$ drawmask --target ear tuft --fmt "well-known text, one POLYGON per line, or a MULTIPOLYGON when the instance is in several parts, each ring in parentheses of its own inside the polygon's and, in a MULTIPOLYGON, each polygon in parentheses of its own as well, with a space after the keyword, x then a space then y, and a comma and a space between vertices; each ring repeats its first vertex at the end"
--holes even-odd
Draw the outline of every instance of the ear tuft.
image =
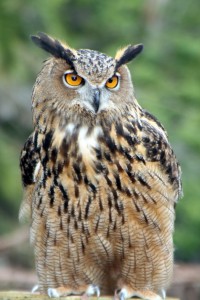
POLYGON ((55 57, 64 59, 69 65, 73 66, 73 61, 75 58, 75 56, 72 49, 70 49, 67 45, 65 46, 62 45, 59 41, 52 38, 44 33, 40 32, 39 31, 38 36, 36 36, 32 35, 31 38, 32 41, 39 47, 51 54, 55 57))
POLYGON ((129 62, 137 56, 143 49, 143 45, 142 44, 138 44, 136 45, 128 45, 128 46, 124 48, 119 50, 116 54, 115 58, 117 62, 116 67, 116 69, 120 67, 120 66, 129 62))

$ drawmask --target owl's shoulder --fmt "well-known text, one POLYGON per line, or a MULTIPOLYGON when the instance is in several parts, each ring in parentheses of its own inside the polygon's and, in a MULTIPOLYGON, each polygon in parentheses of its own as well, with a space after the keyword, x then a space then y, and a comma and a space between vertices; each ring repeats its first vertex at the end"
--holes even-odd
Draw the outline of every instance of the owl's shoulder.
POLYGON ((181 180, 181 172, 180 167, 173 150, 168 140, 167 133, 161 123, 151 114, 141 109, 137 118, 129 112, 111 126, 110 132, 105 135, 105 139, 107 146, 113 155, 119 153, 128 160, 134 170, 140 163, 140 172, 142 169, 145 173, 150 169, 154 169, 158 175, 164 176, 174 191, 177 191, 178 197, 180 197, 182 193, 181 180))
POLYGON ((37 142, 36 144, 37 138, 37 132, 33 132, 28 138, 25 143, 23 148, 21 152, 20 161, 20 165, 22 177, 23 186, 25 187, 34 183, 35 182, 34 178, 36 169, 39 162, 39 156, 37 142))
POLYGON ((146 161, 156 163, 159 167, 159 172, 167 175, 172 188, 178 192, 178 198, 182 196, 181 170, 175 154, 168 140, 168 136, 166 131, 161 123, 157 119, 157 118, 148 112, 144 110, 141 117, 142 131, 142 136, 141 141, 142 145, 145 149, 146 155, 146 161))

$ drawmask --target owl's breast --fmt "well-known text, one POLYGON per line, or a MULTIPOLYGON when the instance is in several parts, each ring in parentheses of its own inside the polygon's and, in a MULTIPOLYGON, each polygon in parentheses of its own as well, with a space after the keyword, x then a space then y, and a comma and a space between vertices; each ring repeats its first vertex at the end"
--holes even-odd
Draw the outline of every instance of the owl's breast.
POLYGON ((43 170, 42 175, 47 181, 60 182, 70 195, 70 198, 76 200, 77 194, 88 195, 90 194, 90 185, 97 188, 100 179, 104 176, 106 167, 101 155, 102 149, 103 130, 101 126, 97 126, 91 127, 78 125, 73 123, 68 123, 63 130, 56 128, 52 134, 49 133, 45 135, 44 140, 40 143, 43 145, 47 145, 47 136, 48 138, 48 146, 42 149, 46 151, 41 151, 41 159, 43 170), (78 189, 84 193, 77 193, 78 189))
POLYGON ((77 141, 78 145, 78 149, 80 156, 81 154, 84 160, 89 162, 94 159, 96 159, 96 155, 95 154, 98 149, 100 149, 100 145, 98 139, 103 133, 102 128, 98 126, 96 126, 92 130, 88 131, 90 130, 86 127, 84 127, 80 128, 80 132, 79 130, 77 141))
MULTIPOLYGON (((150 230, 163 228, 164 232, 168 232, 174 217, 173 205, 177 191, 173 189, 167 173, 163 171, 163 167, 160 162, 149 158, 146 143, 146 138, 143 142, 143 132, 133 124, 112 124, 110 128, 101 126, 89 127, 75 125, 71 123, 66 126, 63 131, 46 134, 41 141, 41 167, 34 177, 37 184, 33 217, 37 222, 38 208, 41 215, 45 216, 45 220, 52 232, 52 236, 57 233, 57 229, 62 229, 74 240, 79 239, 80 245, 85 244, 91 236, 97 236, 103 244, 100 248, 103 253, 111 245, 107 238, 112 235, 112 239, 117 241, 121 239, 129 241, 128 233, 130 228, 144 228, 150 230)), ((122 253, 121 244, 116 246, 122 253)), ((62 233, 60 240, 64 239, 62 233)))

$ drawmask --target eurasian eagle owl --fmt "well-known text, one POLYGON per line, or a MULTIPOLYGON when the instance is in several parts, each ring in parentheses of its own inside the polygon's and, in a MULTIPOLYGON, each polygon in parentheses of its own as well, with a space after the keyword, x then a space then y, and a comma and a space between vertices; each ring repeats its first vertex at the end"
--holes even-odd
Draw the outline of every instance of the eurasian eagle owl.
POLYGON ((78 294, 88 296, 94 294, 115 294, 115 298, 123 299, 138 296, 144 299, 160 299, 171 279, 173 266, 173 234, 175 213, 174 206, 181 194, 180 169, 163 127, 154 116, 142 109, 136 100, 130 74, 126 64, 139 54, 143 48, 141 44, 127 47, 117 52, 115 59, 97 51, 85 49, 76 50, 41 33, 31 38, 35 44, 52 54, 52 57, 45 61, 34 86, 32 98, 32 106, 34 130, 26 142, 21 154, 21 169, 25 194, 20 213, 21 218, 28 213, 31 220, 31 241, 34 247, 39 291, 53 297, 58 297, 63 295, 78 294))

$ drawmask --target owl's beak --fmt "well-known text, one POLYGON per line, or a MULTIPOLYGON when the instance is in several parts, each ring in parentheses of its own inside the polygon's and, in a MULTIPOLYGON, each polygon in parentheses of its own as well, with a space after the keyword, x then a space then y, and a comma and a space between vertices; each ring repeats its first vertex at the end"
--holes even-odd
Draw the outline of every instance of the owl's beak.
POLYGON ((100 102, 100 91, 97 87, 95 90, 94 88, 93 101, 93 105, 95 112, 96 114, 99 108, 100 102))

